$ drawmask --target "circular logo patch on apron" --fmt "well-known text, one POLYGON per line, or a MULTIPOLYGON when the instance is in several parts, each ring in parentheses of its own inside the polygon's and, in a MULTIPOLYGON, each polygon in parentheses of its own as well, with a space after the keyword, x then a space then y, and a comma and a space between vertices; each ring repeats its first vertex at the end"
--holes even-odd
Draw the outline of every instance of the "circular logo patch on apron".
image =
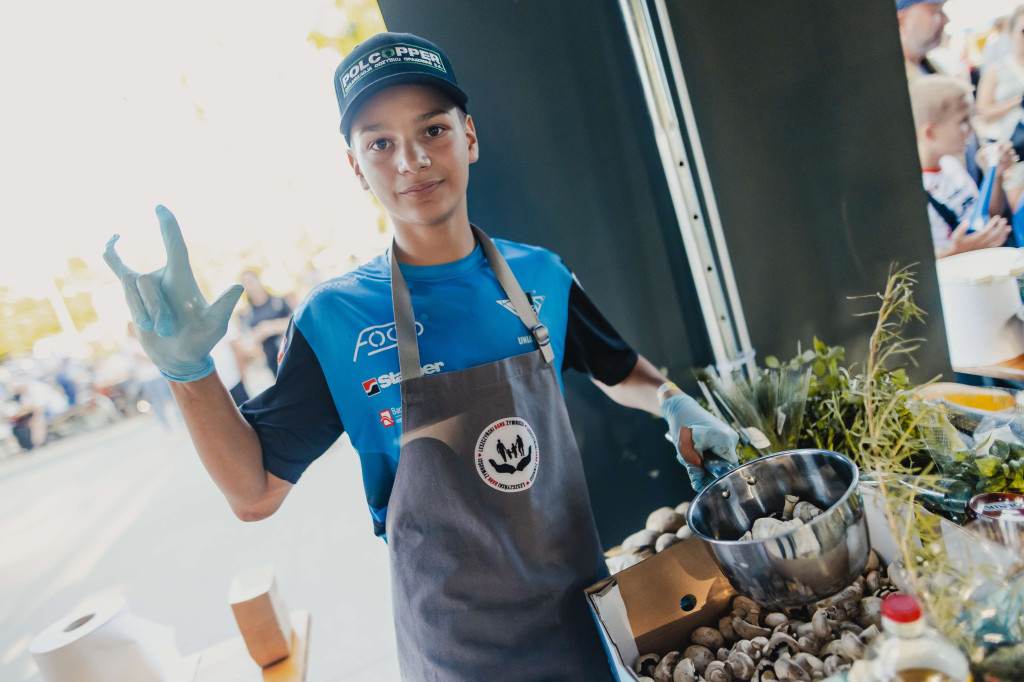
POLYGON ((475 452, 475 463, 478 474, 488 485, 497 490, 509 493, 519 492, 528 489, 533 483, 537 474, 539 462, 539 450, 536 437, 531 427, 525 420, 513 417, 497 420, 484 429, 477 441, 475 452))

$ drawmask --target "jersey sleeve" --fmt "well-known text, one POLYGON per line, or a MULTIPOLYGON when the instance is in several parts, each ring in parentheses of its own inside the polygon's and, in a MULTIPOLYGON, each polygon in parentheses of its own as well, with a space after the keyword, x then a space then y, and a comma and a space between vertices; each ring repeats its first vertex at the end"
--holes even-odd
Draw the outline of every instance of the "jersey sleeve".
POLYGON ((331 446, 343 432, 343 426, 319 361, 306 339, 292 321, 286 333, 284 351, 275 383, 265 391, 241 406, 242 415, 257 432, 263 452, 264 468, 270 473, 294 484, 310 464, 331 446))
POLYGON ((569 294, 565 349, 562 370, 571 368, 591 376, 609 386, 617 384, 626 378, 636 366, 638 354, 618 333, 596 307, 573 276, 569 294))

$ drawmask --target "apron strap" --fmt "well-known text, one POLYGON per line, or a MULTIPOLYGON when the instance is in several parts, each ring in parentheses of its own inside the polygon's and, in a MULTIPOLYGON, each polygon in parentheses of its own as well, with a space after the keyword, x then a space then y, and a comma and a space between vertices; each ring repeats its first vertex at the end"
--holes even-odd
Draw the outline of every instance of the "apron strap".
MULTIPOLYGON (((476 226, 470 225, 485 254, 488 264, 511 303, 517 315, 533 336, 546 362, 553 362, 554 356, 547 327, 542 324, 507 263, 489 237, 476 226)), ((392 292, 401 375, 403 379, 419 377, 422 373, 415 327, 415 320, 409 290, 399 267, 395 254, 395 246, 393 241, 390 253, 392 292)))

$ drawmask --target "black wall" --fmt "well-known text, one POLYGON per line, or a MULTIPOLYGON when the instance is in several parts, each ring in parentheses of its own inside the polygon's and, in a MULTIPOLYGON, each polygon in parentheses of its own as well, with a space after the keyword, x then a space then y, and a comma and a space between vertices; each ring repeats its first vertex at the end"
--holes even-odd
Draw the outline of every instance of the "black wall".
MULTIPOLYGON (((864 345, 868 322, 853 318, 845 296, 881 289, 889 260, 922 261, 920 299, 937 312, 937 291, 923 204, 907 193, 920 185, 905 90, 896 87, 903 71, 897 45, 863 45, 896 38, 891 1, 744 4, 740 13, 731 2, 673 2, 673 14, 691 90, 700 92, 697 115, 752 336, 759 354, 793 355, 798 338, 808 344, 813 333, 832 344, 864 345), (793 7, 792 22, 766 7, 793 7)), ((388 30, 418 33, 438 43, 450 56, 481 140, 481 160, 470 170, 470 217, 491 234, 545 246, 562 255, 604 314, 639 351, 683 384, 692 368, 713 360, 617 1, 490 0, 486 2, 379 0, 388 30)), ((566 374, 566 398, 584 460, 598 527, 607 548, 640 527, 651 509, 692 497, 687 479, 664 436, 664 421, 612 404, 584 377, 566 374)), ((940 319, 936 313, 927 330, 943 353, 927 366, 947 366, 940 319)))
POLYGON ((847 360, 864 360, 872 321, 852 315, 878 306, 872 301, 848 301, 848 297, 882 290, 890 263, 913 264, 920 280, 915 299, 929 312, 927 324, 909 331, 929 341, 916 355, 921 366, 910 373, 921 382, 941 372, 952 381, 933 255, 894 7, 891 0, 742 3, 743 11, 728 11, 720 0, 667 0, 672 29, 682 64, 754 347, 760 355, 794 356, 797 338, 807 346, 814 334, 827 343, 847 346, 847 360))

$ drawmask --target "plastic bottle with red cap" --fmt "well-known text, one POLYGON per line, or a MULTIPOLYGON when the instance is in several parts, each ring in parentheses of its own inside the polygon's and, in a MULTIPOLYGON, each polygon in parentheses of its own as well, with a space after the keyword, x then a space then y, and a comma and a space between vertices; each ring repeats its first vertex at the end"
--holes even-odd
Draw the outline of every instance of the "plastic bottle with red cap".
POLYGON ((919 604, 913 595, 897 593, 886 597, 882 604, 882 631, 868 648, 863 660, 855 662, 848 674, 848 682, 968 682, 971 678, 967 658, 955 645, 926 623, 919 604))

